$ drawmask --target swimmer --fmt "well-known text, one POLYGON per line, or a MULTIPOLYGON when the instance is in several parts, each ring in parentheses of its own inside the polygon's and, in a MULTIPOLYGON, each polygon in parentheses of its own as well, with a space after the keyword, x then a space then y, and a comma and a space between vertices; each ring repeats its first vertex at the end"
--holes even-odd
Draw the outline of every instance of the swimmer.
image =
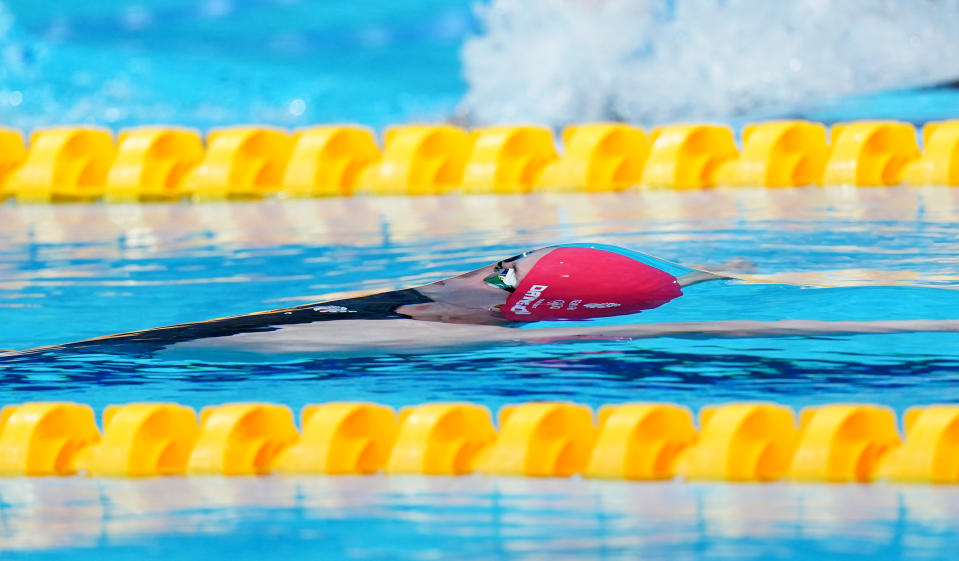
POLYGON ((607 326, 587 324, 580 320, 639 313, 663 306, 683 295, 683 290, 695 284, 733 277, 690 268, 622 248, 595 244, 572 244, 531 250, 462 275, 413 288, 197 322, 131 332, 31 350, 24 353, 59 350, 85 352, 163 353, 168 356, 221 357, 230 353, 270 355, 285 354, 306 355, 339 352, 413 352, 426 349, 499 343, 545 342, 584 339, 633 339, 657 337, 755 337, 924 331, 959 331, 959 320, 843 321, 787 320, 773 321, 733 320, 729 321, 652 323, 607 326), (515 329, 542 321, 569 321, 569 327, 515 329))

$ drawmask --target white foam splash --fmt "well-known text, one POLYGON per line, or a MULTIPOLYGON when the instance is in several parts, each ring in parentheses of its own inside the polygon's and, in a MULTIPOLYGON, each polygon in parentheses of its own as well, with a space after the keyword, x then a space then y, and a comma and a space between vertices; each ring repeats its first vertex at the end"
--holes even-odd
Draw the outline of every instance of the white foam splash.
POLYGON ((466 43, 462 56, 469 91, 462 104, 463 113, 476 123, 537 122, 556 126, 579 121, 615 119, 644 124, 680 120, 726 117, 773 109, 787 112, 816 100, 850 94, 946 82, 959 76, 959 0, 496 0, 478 10, 486 32, 466 43))

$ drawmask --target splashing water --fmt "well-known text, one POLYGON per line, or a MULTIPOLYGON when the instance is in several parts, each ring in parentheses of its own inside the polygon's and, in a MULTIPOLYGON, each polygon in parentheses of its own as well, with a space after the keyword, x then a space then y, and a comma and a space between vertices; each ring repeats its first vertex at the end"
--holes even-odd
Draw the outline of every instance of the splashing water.
POLYGON ((460 109, 474 123, 529 121, 560 125, 576 121, 615 119, 645 124, 679 120, 725 117, 750 114, 798 112, 817 101, 838 96, 947 82, 959 76, 959 0, 800 0, 782 3, 765 0, 495 0, 478 11, 486 32, 466 43, 463 52, 464 72, 470 89, 460 109))
MULTIPOLYGON (((468 122, 529 121, 555 125, 593 119, 619 119, 646 124, 682 119, 792 115, 831 119, 816 113, 819 100, 847 94, 955 80, 959 71, 959 0, 798 0, 792 3, 757 0, 491 0, 478 10, 485 31, 467 42, 460 61, 457 47, 479 27, 469 13, 470 0, 395 0, 370 10, 353 11, 350 0, 310 3, 255 0, 139 0, 134 8, 117 3, 98 3, 95 10, 81 3, 0 3, 0 124, 26 129, 47 125, 91 123, 115 128, 160 122, 204 128, 247 121, 293 127, 322 122, 358 122, 377 127, 404 121, 436 121, 448 118, 459 101, 468 122)), ((906 101, 914 109, 939 108, 912 121, 953 116, 958 102, 952 98, 944 109, 939 100, 906 101)), ((903 104, 894 99, 888 116, 905 119, 903 104)), ((868 104, 852 107, 867 114, 868 104)))

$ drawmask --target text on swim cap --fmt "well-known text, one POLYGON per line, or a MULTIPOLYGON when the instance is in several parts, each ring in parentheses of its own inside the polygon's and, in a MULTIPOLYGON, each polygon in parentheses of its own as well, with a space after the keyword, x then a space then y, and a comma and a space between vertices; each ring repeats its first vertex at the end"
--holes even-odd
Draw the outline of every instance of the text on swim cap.
POLYGON ((547 289, 549 285, 532 285, 527 291, 520 300, 513 304, 510 311, 518 315, 529 315, 530 313, 528 309, 529 305, 537 298, 541 296, 543 291, 547 289))

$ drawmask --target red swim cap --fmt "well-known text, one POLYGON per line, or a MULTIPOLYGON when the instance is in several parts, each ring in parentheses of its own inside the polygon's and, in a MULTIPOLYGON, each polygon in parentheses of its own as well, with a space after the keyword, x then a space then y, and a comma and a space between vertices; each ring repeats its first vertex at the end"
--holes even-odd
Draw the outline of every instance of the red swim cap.
POLYGON ((636 313, 642 310, 655 308, 681 295, 681 289, 675 277, 659 269, 618 253, 595 248, 579 247, 560 247, 543 256, 527 273, 514 292, 509 296, 503 309, 503 316, 510 321, 578 320, 636 313))

